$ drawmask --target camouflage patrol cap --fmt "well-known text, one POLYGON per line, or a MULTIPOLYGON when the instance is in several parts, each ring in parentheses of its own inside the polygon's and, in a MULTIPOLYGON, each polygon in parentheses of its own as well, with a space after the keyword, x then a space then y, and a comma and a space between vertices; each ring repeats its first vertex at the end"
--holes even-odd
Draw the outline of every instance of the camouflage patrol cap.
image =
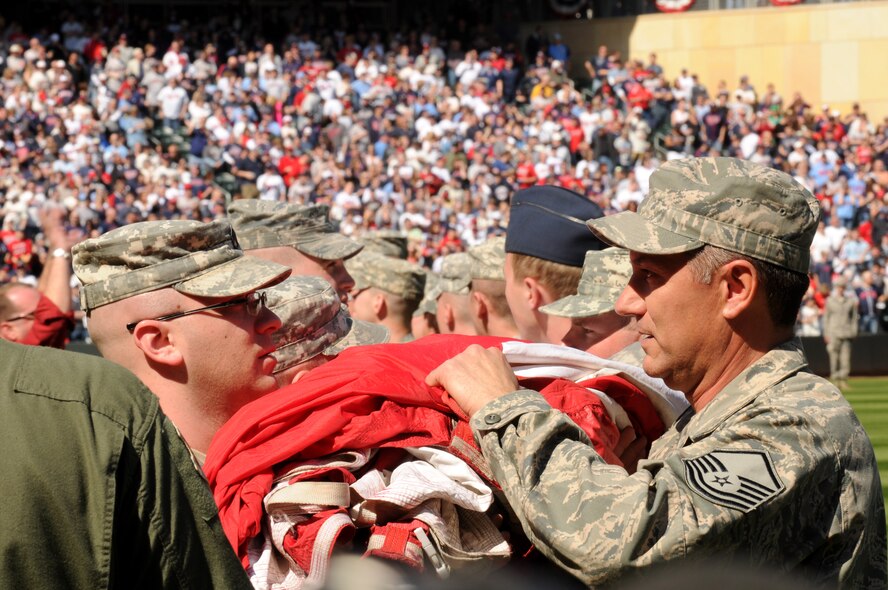
POLYGON ((604 250, 587 252, 577 294, 565 297, 540 308, 542 312, 550 315, 574 318, 586 318, 613 311, 617 298, 628 283, 632 270, 629 258, 629 251, 621 248, 609 248, 604 250))
POLYGON ((505 263, 505 237, 500 236, 491 238, 482 244, 471 248, 468 252, 471 258, 471 279, 494 280, 505 281, 504 267, 505 263))
POLYGON ((390 230, 377 230, 360 237, 358 240, 364 247, 366 251, 372 251, 387 256, 406 260, 408 256, 408 237, 405 232, 390 230))
POLYGON ((446 292, 461 295, 468 295, 470 291, 471 279, 471 259, 468 253, 462 252, 445 255, 442 260, 441 272, 438 285, 440 294, 446 292))
POLYGON ((246 250, 274 247, 289 246, 304 254, 324 260, 336 260, 350 258, 359 252, 364 246, 337 232, 329 219, 329 207, 325 205, 297 205, 252 199, 233 201, 228 209, 229 218, 242 246, 246 250))
POLYGON ((651 176, 649 193, 637 212, 622 212, 612 216, 588 221, 588 225, 596 235, 613 244, 646 254, 670 254, 692 251, 708 244, 774 264, 796 272, 808 273, 810 248, 820 216, 820 209, 813 195, 787 174, 746 161, 732 158, 689 158, 665 163, 651 176))
POLYGON ((440 279, 438 275, 430 272, 425 272, 426 276, 424 288, 424 295, 417 308, 413 313, 413 317, 417 317, 427 313, 435 315, 437 311, 437 300, 441 293, 438 283, 440 279))
POLYGON ((268 307, 282 320, 282 327, 272 335, 276 349, 273 355, 277 362, 274 372, 277 373, 322 353, 333 357, 349 346, 382 343, 389 341, 389 332, 384 326, 360 321, 350 317, 346 307, 342 305, 334 288, 324 278, 311 276, 295 276, 288 279, 266 290, 268 307))
POLYGON ((409 300, 415 301, 421 299, 424 291, 425 271, 417 265, 407 261, 381 255, 376 253, 369 252, 360 254, 346 261, 346 268, 354 280, 356 290, 374 287, 409 300))
POLYGON ((213 298, 238 296, 280 281, 291 273, 290 268, 243 254, 228 221, 203 222, 176 220, 141 222, 120 227, 97 238, 85 240, 72 248, 74 272, 81 282, 81 307, 88 313, 95 308, 133 296, 169 287, 188 295, 213 298))

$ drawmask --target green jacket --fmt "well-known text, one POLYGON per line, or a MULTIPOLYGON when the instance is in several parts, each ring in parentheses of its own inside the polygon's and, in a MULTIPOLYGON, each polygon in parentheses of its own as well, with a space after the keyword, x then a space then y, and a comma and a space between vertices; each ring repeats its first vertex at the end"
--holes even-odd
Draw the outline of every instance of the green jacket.
POLYGON ((0 510, 0 588, 252 588, 223 533, 210 492, 201 474, 195 469, 186 446, 160 410, 157 400, 133 375, 117 365, 95 357, 39 347, 27 347, 0 341, 0 486, 3 501, 0 510))
POLYGON ((549 558, 590 586, 611 580, 625 573, 677 558, 747 559, 758 566, 794 571, 831 587, 884 589, 886 585, 886 537, 884 504, 877 465, 871 443, 846 400, 832 384, 805 371, 805 358, 796 340, 770 351, 740 374, 697 414, 688 411, 652 446, 649 460, 641 461, 635 474, 605 463, 593 450, 584 432, 562 413, 552 409, 538 393, 522 390, 489 402, 470 421, 496 477, 530 539, 549 558))

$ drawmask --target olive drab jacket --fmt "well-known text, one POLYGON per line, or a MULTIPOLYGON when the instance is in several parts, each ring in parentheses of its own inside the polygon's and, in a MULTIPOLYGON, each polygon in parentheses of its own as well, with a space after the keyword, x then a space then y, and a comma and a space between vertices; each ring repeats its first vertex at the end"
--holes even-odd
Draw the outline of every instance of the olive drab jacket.
POLYGON ((189 451, 159 407, 156 397, 129 372, 114 364, 95 357, 41 347, 23 346, 0 341, 0 488, 3 502, 0 511, 0 588, 59 588, 78 589, 115 588, 252 588, 224 535, 206 481, 193 465, 189 451))

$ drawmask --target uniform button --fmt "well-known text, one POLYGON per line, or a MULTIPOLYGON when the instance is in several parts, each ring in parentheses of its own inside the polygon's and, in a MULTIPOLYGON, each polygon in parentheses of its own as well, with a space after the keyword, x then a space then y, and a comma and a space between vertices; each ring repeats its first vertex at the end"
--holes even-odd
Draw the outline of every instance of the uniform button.
POLYGON ((499 414, 490 414, 485 417, 485 422, 490 425, 496 424, 497 423, 501 421, 501 418, 499 414))

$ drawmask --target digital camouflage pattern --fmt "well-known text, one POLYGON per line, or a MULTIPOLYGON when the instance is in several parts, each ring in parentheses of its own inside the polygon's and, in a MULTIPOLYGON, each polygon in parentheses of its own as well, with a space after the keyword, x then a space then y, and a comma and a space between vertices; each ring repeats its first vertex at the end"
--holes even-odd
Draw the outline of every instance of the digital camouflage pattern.
POLYGON ((807 273, 809 268, 810 247, 820 216, 820 207, 813 195, 787 174, 743 160, 731 158, 689 158, 666 162, 651 175, 649 192, 636 213, 628 211, 586 222, 594 233, 609 243, 634 251, 652 254, 669 254, 692 251, 708 244, 752 257, 801 273, 807 273))
POLYGON ((374 287, 403 298, 409 301, 419 301, 423 296, 426 273, 422 268, 415 264, 407 261, 370 252, 362 253, 346 261, 346 267, 355 282, 355 290, 374 287))
POLYGON ((387 256, 406 260, 408 257, 408 238, 405 232, 394 230, 375 230, 364 235, 359 238, 357 242, 361 243, 366 251, 378 253, 387 256))
POLYGON ((280 281, 291 273, 290 269, 278 264, 244 255, 228 221, 203 222, 174 220, 133 223, 108 232, 97 238, 86 240, 72 247, 73 269, 81 284, 81 308, 88 313, 98 307, 136 295, 168 287, 188 295, 212 298, 239 296, 280 281))
POLYGON ((495 476, 534 545, 555 562, 588 585, 604 583, 628 571, 683 557, 735 559, 807 575, 829 587, 882 589, 886 587, 886 539, 884 505, 877 464, 870 441, 846 400, 832 384, 808 372, 800 343, 796 339, 770 351, 739 375, 696 415, 689 410, 652 447, 633 475, 606 463, 594 452, 586 435, 562 413, 552 409, 539 394, 524 389, 492 401, 473 416, 471 423, 495 476))
POLYGON ((470 273, 472 279, 505 281, 504 265, 505 265, 505 236, 497 236, 489 239, 482 244, 469 249, 468 253, 471 259, 471 266, 470 273))
POLYGON ((233 201, 228 209, 229 218, 243 248, 248 250, 272 247, 290 246, 304 254, 324 260, 337 260, 350 258, 360 252, 363 246, 357 242, 339 233, 329 219, 329 207, 325 205, 298 205, 252 199, 233 201))
POLYGON ((417 317, 427 313, 435 315, 437 311, 437 300, 441 293, 438 287, 439 277, 436 273, 426 272, 426 276, 424 288, 424 295, 417 308, 412 315, 417 317))
POLYGON ((609 248, 604 250, 587 252, 577 294, 562 298, 550 304, 541 307, 540 311, 550 315, 574 318, 586 318, 613 311, 617 298, 628 283, 632 273, 632 269, 629 257, 629 251, 621 248, 609 248))
POLYGON ((342 305, 334 288, 324 278, 312 276, 299 276, 290 278, 266 290, 268 307, 282 320, 282 327, 272 335, 277 350, 272 354, 277 361, 274 373, 277 373, 310 359, 320 353, 333 356, 350 346, 388 342, 388 330, 383 326, 354 320, 349 315, 346 307, 342 305))
POLYGON ((468 295, 470 291, 471 281, 471 259, 468 253, 462 252, 445 255, 442 260, 441 271, 439 279, 438 288, 441 293, 446 292, 461 295, 468 295))

